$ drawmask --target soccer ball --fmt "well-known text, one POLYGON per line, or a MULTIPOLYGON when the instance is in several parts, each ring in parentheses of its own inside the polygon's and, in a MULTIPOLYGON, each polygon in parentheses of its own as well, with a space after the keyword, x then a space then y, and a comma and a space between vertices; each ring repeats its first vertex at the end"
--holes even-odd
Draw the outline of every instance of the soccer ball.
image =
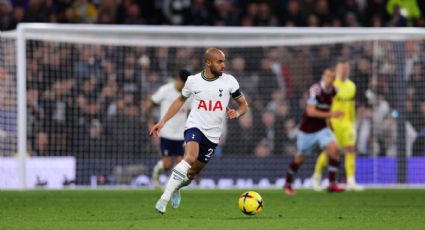
POLYGON ((255 215, 259 213, 262 210, 263 206, 263 199, 260 194, 254 191, 247 191, 249 192, 244 192, 239 198, 239 202, 238 202, 240 210, 246 215, 255 215))

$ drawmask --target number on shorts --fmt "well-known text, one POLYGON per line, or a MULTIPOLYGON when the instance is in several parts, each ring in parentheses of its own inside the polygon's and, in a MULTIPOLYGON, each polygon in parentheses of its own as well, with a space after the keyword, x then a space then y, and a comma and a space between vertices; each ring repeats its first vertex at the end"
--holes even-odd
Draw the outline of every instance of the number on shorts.
POLYGON ((211 158, 212 155, 214 150, 213 148, 209 148, 208 151, 208 153, 204 156, 207 158, 211 158))

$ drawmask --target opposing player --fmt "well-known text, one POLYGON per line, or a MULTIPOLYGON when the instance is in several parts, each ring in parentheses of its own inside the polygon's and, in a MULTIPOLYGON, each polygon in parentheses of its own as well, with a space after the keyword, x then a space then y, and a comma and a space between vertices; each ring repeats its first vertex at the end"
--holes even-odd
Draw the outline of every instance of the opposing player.
MULTIPOLYGON (((333 118, 330 120, 333 131, 340 147, 342 147, 345 155, 345 168, 347 179, 347 183, 346 190, 362 191, 364 188, 356 183, 355 176, 355 162, 356 154, 355 147, 356 141, 355 118, 355 105, 356 85, 349 79, 350 67, 348 62, 345 58, 338 61, 336 68, 336 79, 334 82, 334 86, 339 90, 333 100, 331 111, 340 111, 344 112, 344 116, 337 118, 333 118)), ((317 191, 322 190, 321 183, 323 169, 328 163, 328 157, 323 151, 319 156, 317 160, 312 178, 313 189, 317 191)))
POLYGON ((185 144, 185 154, 183 160, 175 166, 160 199, 156 203, 155 207, 158 212, 164 214, 168 203, 171 199, 172 207, 176 208, 181 204, 180 188, 189 184, 200 172, 212 157, 221 135, 224 119, 234 119, 240 117, 248 111, 248 105, 246 100, 240 90, 237 80, 231 75, 223 73, 225 65, 225 56, 223 52, 216 48, 208 48, 204 55, 204 70, 196 75, 189 76, 180 96, 173 102, 164 116, 150 131, 151 135, 158 136, 160 131, 170 118, 171 118, 180 110, 187 98, 193 95, 192 107, 186 123, 184 135, 185 144), (233 98, 238 105, 237 110, 228 107, 230 98, 233 98))
POLYGON ((332 100, 338 90, 332 85, 335 78, 335 73, 332 69, 328 68, 323 71, 321 81, 311 86, 309 90, 309 97, 306 109, 303 115, 298 134, 297 135, 297 153, 290 164, 286 174, 286 182, 284 186, 284 192, 289 195, 294 195, 295 191, 292 186, 294 175, 304 161, 306 155, 312 154, 314 149, 318 144, 321 149, 325 149, 326 154, 329 156, 329 174, 330 186, 328 187, 328 191, 333 192, 339 192, 345 190, 336 183, 336 179, 339 163, 339 147, 332 132, 327 123, 327 119, 340 117, 344 114, 340 111, 330 111, 332 100))
MULTIPOLYGON (((156 189, 161 187, 159 179, 160 175, 163 171, 167 171, 171 169, 173 165, 173 161, 174 159, 176 164, 182 160, 184 151, 183 149, 184 139, 184 125, 186 121, 189 110, 189 103, 186 103, 176 115, 172 118, 168 122, 159 133, 160 139, 160 149, 162 157, 157 163, 153 169, 152 176, 152 180, 156 189)), ((146 119, 149 127, 153 127, 152 110, 153 106, 160 106, 160 117, 162 118, 173 101, 181 95, 181 91, 190 73, 186 70, 181 70, 175 75, 175 80, 162 86, 151 96, 151 100, 146 109, 146 119)))

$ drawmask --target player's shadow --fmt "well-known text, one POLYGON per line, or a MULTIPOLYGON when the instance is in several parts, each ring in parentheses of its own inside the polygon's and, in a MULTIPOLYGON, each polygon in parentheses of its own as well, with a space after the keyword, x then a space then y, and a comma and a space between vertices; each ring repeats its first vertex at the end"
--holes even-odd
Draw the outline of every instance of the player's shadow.
POLYGON ((222 219, 229 220, 242 220, 240 219, 249 220, 257 220, 274 219, 278 217, 272 217, 256 216, 242 216, 238 217, 227 217, 222 219))
POLYGON ((139 221, 147 221, 158 220, 166 218, 166 216, 163 216, 160 215, 156 216, 143 217, 136 219, 139 221))

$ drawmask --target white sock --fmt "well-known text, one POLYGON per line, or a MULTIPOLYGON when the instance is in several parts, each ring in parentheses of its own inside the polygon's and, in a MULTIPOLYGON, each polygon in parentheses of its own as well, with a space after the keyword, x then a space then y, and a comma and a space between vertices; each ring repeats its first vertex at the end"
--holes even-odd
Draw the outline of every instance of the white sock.
POLYGON ((159 160, 156 165, 155 165, 153 170, 154 172, 158 172, 158 174, 162 173, 163 169, 164 171, 163 161, 161 160, 159 160))
POLYGON ((163 162, 161 158, 157 163, 155 167, 157 167, 162 170, 163 168, 164 170, 163 162))
POLYGON ((162 172, 164 171, 162 159, 161 161, 160 159, 154 167, 152 173, 152 181, 156 187, 157 185, 158 187, 157 183, 159 183, 159 179, 162 172))
POLYGON ((175 190, 181 186, 181 184, 188 180, 187 175, 188 170, 191 168, 190 164, 183 160, 181 162, 176 165, 172 171, 172 174, 171 174, 166 186, 164 192, 161 197, 161 199, 168 202, 170 199, 172 194, 175 190))
POLYGON ((312 177, 315 178, 317 178, 321 180, 322 176, 321 174, 315 173, 314 173, 312 177))
POLYGON ((348 177, 347 180, 347 184, 356 184, 356 181, 354 176, 352 177, 348 177))
POLYGON ((160 161, 159 159, 158 164, 157 162, 153 170, 155 171, 156 169, 160 175, 164 170, 164 164, 161 159, 160 161))

